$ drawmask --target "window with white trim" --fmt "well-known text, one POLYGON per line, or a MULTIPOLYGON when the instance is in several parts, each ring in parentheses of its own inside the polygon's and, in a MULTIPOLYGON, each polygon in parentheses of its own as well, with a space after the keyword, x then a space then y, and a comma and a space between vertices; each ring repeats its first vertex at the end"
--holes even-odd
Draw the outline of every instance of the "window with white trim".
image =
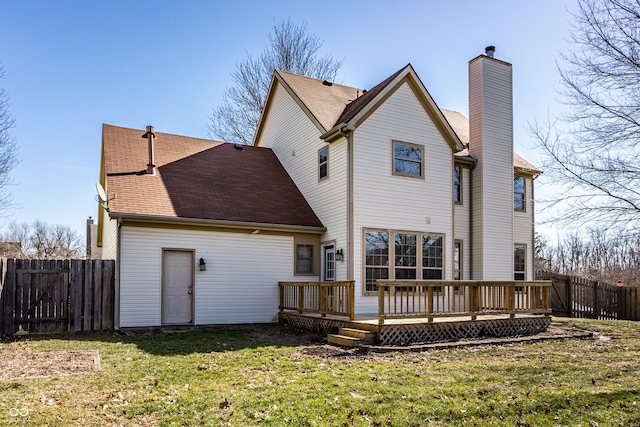
POLYGON ((422 277, 424 280, 433 279, 443 279, 443 237, 439 235, 423 235, 422 240, 422 255, 423 259, 422 262, 423 272, 422 277))
POLYGON ((397 175, 415 177, 423 177, 424 170, 423 163, 423 146, 403 142, 393 141, 393 174, 397 175))
POLYGON ((415 280, 417 276, 416 238, 416 234, 399 234, 395 234, 395 240, 394 254, 395 262, 395 279, 400 280, 404 279, 415 280))

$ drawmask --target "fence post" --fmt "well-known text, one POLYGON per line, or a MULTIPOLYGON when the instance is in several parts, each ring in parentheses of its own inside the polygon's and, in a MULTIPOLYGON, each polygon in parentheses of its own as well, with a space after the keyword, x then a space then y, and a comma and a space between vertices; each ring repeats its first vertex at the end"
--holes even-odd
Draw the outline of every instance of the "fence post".
POLYGON ((599 282, 597 281, 593 281, 593 301, 594 319, 598 319, 600 316, 600 310, 599 297, 598 288, 599 282))
POLYGON ((566 288, 567 300, 569 315, 570 319, 574 317, 574 313, 573 290, 573 276, 564 276, 564 280, 566 288))
POLYGON ((15 259, 5 259, 2 267, 3 285, 1 290, 0 288, 0 308, 2 308, 2 328, 0 331, 0 335, 9 336, 13 336, 15 332, 14 316, 15 310, 15 294, 16 290, 15 269, 15 259))

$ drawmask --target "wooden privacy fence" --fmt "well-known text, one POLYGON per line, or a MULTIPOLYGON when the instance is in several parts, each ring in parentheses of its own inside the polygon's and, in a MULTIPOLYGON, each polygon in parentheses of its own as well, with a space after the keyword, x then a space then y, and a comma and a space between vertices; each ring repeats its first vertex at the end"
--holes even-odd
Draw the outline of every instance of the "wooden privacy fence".
POLYGON ((102 330, 113 329, 114 290, 114 273, 115 263, 111 260, 33 260, 0 258, 0 335, 11 336, 21 329, 28 332, 52 332, 102 330))
POLYGON ((619 286, 574 276, 555 274, 551 274, 547 272, 539 272, 538 277, 551 279, 552 283, 551 304, 553 314, 557 316, 581 318, 631 320, 636 321, 640 320, 640 288, 624 286, 619 286))
POLYGON ((425 281, 413 280, 404 281, 388 280, 377 280, 378 292, 378 322, 383 325, 385 319, 418 318, 427 318, 430 323, 435 317, 469 316, 474 320, 478 315, 493 314, 509 314, 512 318, 517 314, 545 314, 551 312, 550 299, 551 282, 547 281, 526 282, 494 281, 445 281, 429 280, 425 281))
POLYGON ((279 282, 280 298, 280 302, 279 307, 280 311, 289 310, 296 311, 299 313, 308 313, 319 314, 322 316, 331 315, 344 316, 352 320, 354 315, 354 281, 323 281, 321 282, 279 282))

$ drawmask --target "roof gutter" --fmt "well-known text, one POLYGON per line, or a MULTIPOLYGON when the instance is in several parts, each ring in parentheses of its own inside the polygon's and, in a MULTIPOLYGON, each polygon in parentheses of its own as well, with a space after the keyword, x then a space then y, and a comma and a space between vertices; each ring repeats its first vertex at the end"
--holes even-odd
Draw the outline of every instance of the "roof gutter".
POLYGON ((117 212, 110 212, 110 218, 117 219, 128 222, 184 225, 191 225, 205 227, 220 227, 242 229, 268 231, 279 231, 300 232, 320 234, 326 232, 326 227, 278 224, 235 221, 202 219, 196 218, 185 218, 123 213, 117 212))
POLYGON ((336 125, 331 129, 325 133, 320 136, 320 138, 328 142, 332 142, 339 138, 346 137, 344 131, 352 131, 356 128, 353 125, 345 122, 343 122, 336 125))

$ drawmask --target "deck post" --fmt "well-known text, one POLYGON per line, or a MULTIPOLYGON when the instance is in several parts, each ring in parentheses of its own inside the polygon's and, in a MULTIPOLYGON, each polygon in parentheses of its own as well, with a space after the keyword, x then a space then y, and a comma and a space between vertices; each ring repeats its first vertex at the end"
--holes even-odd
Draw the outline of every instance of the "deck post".
POLYGON ((328 300, 329 294, 328 289, 330 289, 326 286, 323 286, 321 282, 319 292, 320 296, 319 307, 321 314, 322 317, 326 317, 326 314, 329 307, 328 300))
POLYGON ((299 284, 298 289, 298 311, 301 315, 303 313, 304 303, 304 286, 299 284))
POLYGON ((355 316, 355 281, 350 281, 348 286, 349 292, 349 320, 353 320, 355 316))
POLYGON ((377 283, 378 291, 378 323, 383 325, 384 321, 384 288, 381 284, 377 283))
POLYGON ((428 321, 429 323, 433 322, 433 287, 429 286, 427 291, 428 299, 428 307, 427 311, 428 317, 428 321))
POLYGON ((470 284, 470 302, 469 300, 470 306, 470 311, 472 321, 477 319, 477 313, 479 310, 478 291, 478 287, 476 284, 472 284, 471 286, 470 284))
POLYGON ((506 289, 506 308, 510 313, 510 318, 514 318, 515 316, 515 306, 516 306, 515 302, 516 290, 515 286, 507 286, 506 289))

